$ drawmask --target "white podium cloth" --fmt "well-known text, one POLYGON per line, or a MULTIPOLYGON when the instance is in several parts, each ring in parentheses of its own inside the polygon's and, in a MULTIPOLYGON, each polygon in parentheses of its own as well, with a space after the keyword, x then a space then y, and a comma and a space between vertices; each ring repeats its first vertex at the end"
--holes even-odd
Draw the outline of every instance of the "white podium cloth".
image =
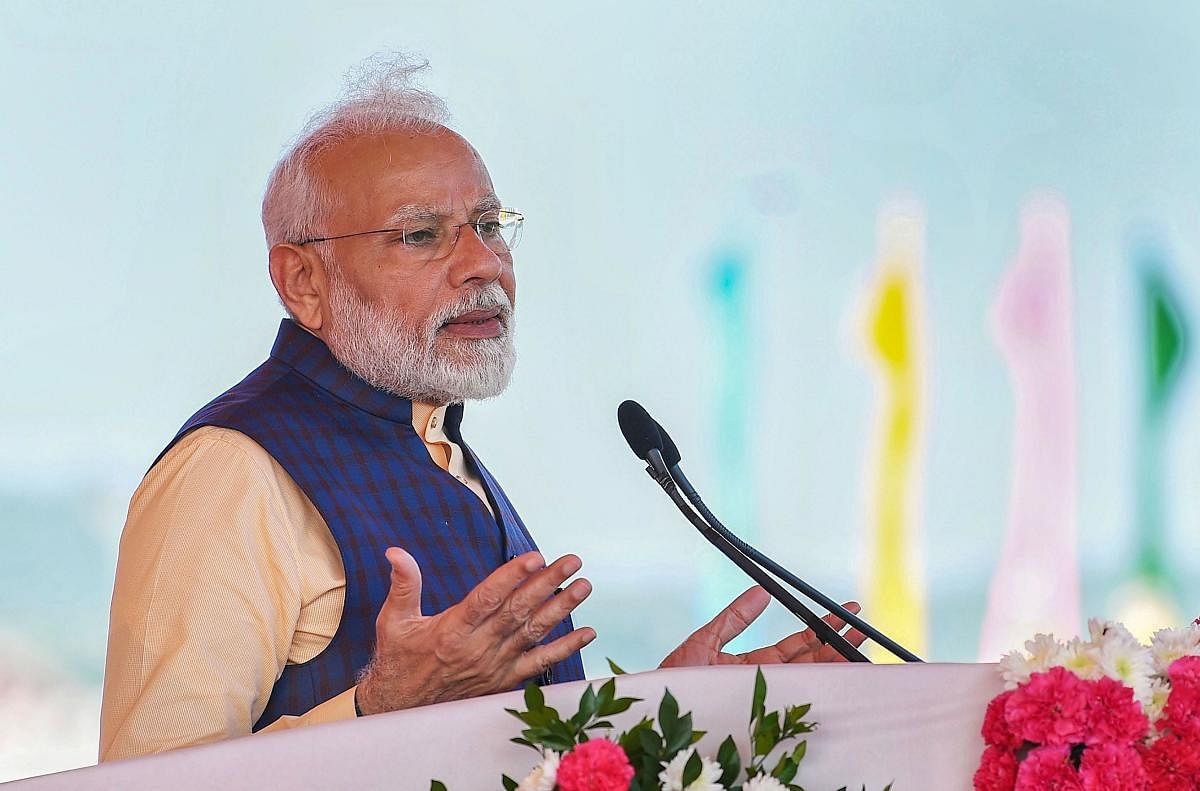
MULTIPOLYGON (((503 709, 524 707, 521 693, 508 693, 347 721, 258 735, 5 784, 14 791, 170 788, 174 791, 254 789, 377 789, 391 791, 426 791, 431 778, 442 779, 452 791, 500 789, 500 773, 521 779, 538 759, 532 750, 508 742, 524 727, 503 709)), ((809 718, 820 723, 795 781, 814 791, 831 791, 844 785, 878 791, 891 781, 895 791, 957 791, 968 788, 984 744, 979 734, 986 704, 1003 687, 995 665, 949 664, 899 665, 831 664, 763 667, 768 683, 767 709, 812 702, 809 718)), ((618 677, 617 694, 645 699, 613 721, 620 731, 645 714, 654 714, 665 686, 679 699, 681 711, 693 711, 695 728, 708 732, 699 749, 711 755, 727 734, 732 734, 746 757, 748 718, 755 668, 725 666, 666 670, 618 677)), ((546 687, 546 700, 565 716, 574 712, 586 681, 546 687)))

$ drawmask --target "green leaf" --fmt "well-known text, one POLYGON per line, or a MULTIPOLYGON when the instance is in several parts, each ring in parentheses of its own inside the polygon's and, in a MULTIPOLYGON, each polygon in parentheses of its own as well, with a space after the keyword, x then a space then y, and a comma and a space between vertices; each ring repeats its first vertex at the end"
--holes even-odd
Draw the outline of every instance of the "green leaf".
POLYGON ((722 766, 723 772, 718 783, 725 788, 730 788, 741 770, 741 763, 737 748, 732 736, 727 736, 720 746, 718 751, 716 760, 722 766))
POLYGON ((562 721, 555 721, 549 725, 548 729, 552 738, 567 744, 568 748, 575 746, 576 742, 577 731, 562 721))
POLYGON ((525 704, 530 711, 537 711, 545 708, 544 699, 544 695, 540 687, 536 684, 531 682, 525 686, 524 696, 525 704))
POLYGON ((647 756, 652 756, 657 762, 662 752, 662 739, 658 733, 648 727, 647 729, 638 730, 638 736, 639 744, 642 750, 647 756))
POLYGON ((635 702, 641 702, 642 698, 622 697, 609 701, 598 708, 597 713, 601 716, 609 716, 623 712, 629 709, 635 702))
POLYGON ((669 759, 693 742, 692 715, 688 714, 677 720, 674 727, 669 730, 663 727, 664 747, 665 756, 669 759))
POLYGON ((707 731, 703 731, 693 730, 690 743, 695 744, 701 740, 707 733, 707 731))
POLYGON ((755 756, 767 756, 779 743, 781 739, 780 731, 779 712, 773 711, 763 715, 757 724, 753 737, 753 750, 755 756))
POLYGON ((616 691, 615 678, 610 678, 601 685, 597 693, 598 704, 598 708, 602 707, 606 704, 614 700, 616 691))
POLYGON ((760 666, 756 671, 755 682, 752 701, 751 714, 750 718, 752 723, 762 718, 765 711, 765 699, 767 691, 767 685, 760 666))
POLYGON ((798 769, 798 764, 791 756, 785 754, 779 761, 770 774, 782 783, 786 784, 796 777, 798 769))
POLYGON ((665 691, 658 710, 658 722, 665 738, 668 734, 668 730, 672 731, 676 728, 679 715, 679 710, 677 701, 668 689, 665 691))
POLYGON ((506 710, 513 716, 517 718, 526 724, 533 727, 547 727, 555 718, 551 716, 550 711, 544 708, 536 711, 526 711, 506 710))
POLYGON ((619 736, 616 741, 630 757, 631 763, 636 764, 635 756, 641 751, 640 740, 640 732, 652 729, 653 722, 649 718, 644 718, 632 728, 619 736))
POLYGON ((785 737, 789 736, 802 732, 810 732, 813 728, 815 724, 803 722, 803 719, 808 713, 811 708, 811 703, 800 706, 785 707, 784 728, 785 737))
POLYGON ((605 658, 611 671, 615 675, 623 675, 627 673, 619 666, 610 658, 605 658))
POLYGON ((447 791, 445 784, 440 781, 436 780, 431 781, 430 791, 447 791))
POLYGON ((804 759, 807 749, 807 741, 805 740, 799 743, 792 753, 793 760, 798 764, 804 759))
POLYGON ((592 685, 588 684, 580 699, 579 708, 576 714, 570 718, 570 723, 574 725, 577 730, 581 728, 592 719, 597 710, 598 702, 597 697, 593 689, 592 685))
POLYGON ((585 730, 590 730, 595 729, 606 728, 610 729, 614 727, 610 721, 604 720, 600 720, 587 725, 585 730))
POLYGON ((506 775, 502 775, 501 781, 504 791, 515 791, 519 786, 518 782, 506 775))
POLYGON ((682 785, 685 789, 694 781, 699 777, 702 769, 702 761, 698 752, 692 752, 685 764, 682 776, 682 785))

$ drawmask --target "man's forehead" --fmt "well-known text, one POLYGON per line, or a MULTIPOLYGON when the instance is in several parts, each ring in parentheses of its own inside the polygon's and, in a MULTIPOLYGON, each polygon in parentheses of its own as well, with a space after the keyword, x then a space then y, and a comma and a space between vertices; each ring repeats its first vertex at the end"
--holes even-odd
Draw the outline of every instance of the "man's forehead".
POLYGON ((392 131, 348 138, 322 153, 315 164, 323 181, 340 199, 336 203, 358 204, 358 210, 370 205, 375 210, 390 214, 415 213, 450 215, 499 207, 488 172, 477 152, 465 139, 448 129, 440 128, 433 132, 392 131))

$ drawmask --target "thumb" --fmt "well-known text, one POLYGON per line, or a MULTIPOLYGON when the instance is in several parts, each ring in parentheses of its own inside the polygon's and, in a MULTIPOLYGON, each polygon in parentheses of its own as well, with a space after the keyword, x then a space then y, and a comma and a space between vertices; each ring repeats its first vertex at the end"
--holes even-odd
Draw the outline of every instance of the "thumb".
POLYGON ((398 547, 390 547, 384 554, 391 567, 390 576, 390 588, 383 606, 394 611, 394 615, 405 618, 413 618, 421 616, 421 601, 422 581, 420 569, 415 559, 404 550, 398 547))

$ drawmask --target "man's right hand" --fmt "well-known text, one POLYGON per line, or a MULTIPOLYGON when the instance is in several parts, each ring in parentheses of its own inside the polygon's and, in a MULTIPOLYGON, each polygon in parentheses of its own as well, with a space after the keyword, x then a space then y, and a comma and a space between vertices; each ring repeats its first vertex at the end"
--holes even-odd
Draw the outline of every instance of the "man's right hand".
POLYGON ((356 692, 356 703, 364 715, 510 690, 576 652, 596 638, 594 629, 582 627, 545 645, 536 645, 591 593, 591 585, 585 578, 576 579, 555 596, 554 592, 583 565, 577 556, 567 555, 546 566, 540 553, 530 552, 509 561, 483 580, 463 601, 432 617, 420 612, 421 572, 414 558, 405 551, 394 546, 385 553, 391 567, 391 587, 376 621, 376 649, 371 662, 362 676, 356 692))

